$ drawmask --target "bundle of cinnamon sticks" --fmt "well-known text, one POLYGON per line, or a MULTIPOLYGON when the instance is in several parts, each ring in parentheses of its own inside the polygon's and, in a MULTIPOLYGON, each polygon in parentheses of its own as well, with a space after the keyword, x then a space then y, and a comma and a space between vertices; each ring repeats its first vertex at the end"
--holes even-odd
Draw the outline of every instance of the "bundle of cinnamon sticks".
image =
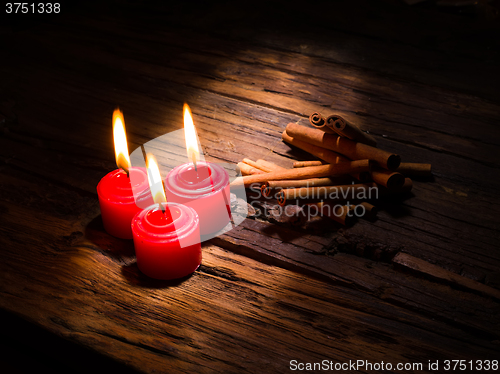
POLYGON ((311 161, 298 161, 293 164, 293 168, 285 168, 261 159, 256 161, 245 158, 238 165, 243 176, 233 181, 232 186, 259 186, 264 197, 275 197, 281 206, 291 203, 302 205, 309 210, 313 209, 317 214, 329 217, 343 224, 350 224, 357 215, 373 218, 377 211, 376 207, 365 200, 374 201, 380 196, 411 191, 413 183, 409 176, 426 177, 431 176, 431 164, 402 163, 399 155, 377 148, 375 140, 356 126, 336 114, 325 118, 319 113, 313 113, 309 119, 312 127, 289 123, 282 135, 282 140, 288 144, 303 150, 321 160, 311 161))

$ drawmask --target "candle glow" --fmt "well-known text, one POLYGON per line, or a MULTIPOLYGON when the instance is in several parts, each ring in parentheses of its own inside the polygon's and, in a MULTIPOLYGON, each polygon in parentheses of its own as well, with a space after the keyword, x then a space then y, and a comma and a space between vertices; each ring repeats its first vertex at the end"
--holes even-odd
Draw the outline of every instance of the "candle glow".
POLYGON ((191 111, 188 105, 185 102, 183 109, 184 117, 183 115, 184 121, 184 127, 186 147, 188 158, 196 167, 196 164, 199 160, 199 152, 197 138, 196 130, 194 124, 191 111))
POLYGON ((126 171, 127 173, 131 166, 126 136, 124 119, 123 114, 118 108, 113 113, 113 132, 115 153, 116 163, 118 167, 126 171))

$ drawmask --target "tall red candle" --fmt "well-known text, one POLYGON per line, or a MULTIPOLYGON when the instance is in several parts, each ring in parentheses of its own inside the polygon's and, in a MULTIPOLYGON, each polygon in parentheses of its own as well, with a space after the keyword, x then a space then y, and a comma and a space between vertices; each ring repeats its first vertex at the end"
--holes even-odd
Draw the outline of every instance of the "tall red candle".
POLYGON ((132 221, 131 225, 138 267, 143 273, 152 278, 164 280, 182 278, 194 272, 200 265, 202 258, 200 239, 199 220, 196 212, 191 207, 170 203, 161 203, 165 212, 156 204, 136 214, 132 221))
POLYGON ((227 171, 218 164, 205 162, 196 162, 196 169, 193 163, 187 163, 174 168, 167 176, 165 180, 165 189, 167 201, 185 205, 193 208, 198 214, 200 222, 200 229, 201 235, 206 235, 214 233, 225 227, 230 222, 230 212, 229 208, 230 196, 229 177, 227 171))

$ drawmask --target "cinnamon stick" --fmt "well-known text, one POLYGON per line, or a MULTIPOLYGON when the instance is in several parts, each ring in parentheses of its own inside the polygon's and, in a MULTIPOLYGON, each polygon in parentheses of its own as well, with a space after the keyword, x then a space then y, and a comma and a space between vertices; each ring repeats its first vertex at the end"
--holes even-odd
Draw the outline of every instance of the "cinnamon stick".
POLYGON ((413 183, 411 179, 409 178, 405 178, 404 183, 401 187, 397 188, 389 189, 383 186, 380 186, 379 190, 380 194, 380 196, 384 196, 398 194, 410 193, 413 187, 413 183))
MULTIPOLYGON (((298 168, 312 166, 317 166, 322 165, 325 163, 321 161, 302 161, 300 162, 294 162, 293 166, 294 168, 298 168)), ((361 172, 363 173, 352 174, 352 177, 360 181, 361 182, 365 182, 370 181, 371 177, 369 172, 361 172)))
POLYGON ((288 170, 287 168, 283 167, 280 166, 268 161, 262 159, 258 159, 256 162, 256 164, 262 166, 266 168, 271 169, 271 171, 281 171, 288 170))
POLYGON ((293 168, 298 168, 312 166, 319 166, 324 164, 324 162, 320 161, 299 161, 293 163, 293 168))
MULTIPOLYGON (((389 170, 393 170, 400 166, 400 156, 368 145, 350 140, 334 134, 328 134, 320 130, 299 125, 293 123, 289 123, 286 128, 285 132, 292 141, 290 142, 282 136, 283 140, 307 151, 307 150, 301 147, 302 143, 308 143, 319 148, 314 148, 315 153, 321 153, 321 148, 337 152, 353 160, 364 159, 374 160, 382 167, 389 170), (297 142, 302 142, 300 146, 297 142)), ((323 159, 322 157, 310 152, 316 156, 323 159)))
POLYGON ((269 181, 264 183, 261 188, 262 193, 265 197, 269 197, 273 189, 282 188, 296 188, 303 187, 326 186, 331 186, 338 185, 342 183, 348 183, 350 178, 341 176, 340 177, 324 178, 317 178, 298 180, 283 180, 269 181))
POLYGON ((336 133, 333 129, 328 126, 326 122, 324 117, 318 112, 313 112, 309 118, 309 121, 312 126, 318 129, 328 133, 336 133))
POLYGON ((309 167, 272 172, 267 173, 250 175, 237 178, 230 184, 234 187, 241 186, 247 187, 254 183, 262 183, 273 180, 306 179, 341 175, 362 172, 370 170, 370 160, 358 160, 354 161, 343 162, 336 164, 331 164, 309 167))
POLYGON ((351 176, 356 179, 360 181, 361 182, 365 183, 366 182, 371 181, 371 177, 370 172, 360 172, 362 173, 352 174, 351 176))
POLYGON ((427 177, 431 177, 432 175, 431 168, 431 164, 421 163, 401 163, 399 167, 395 170, 406 176, 427 177))
POLYGON ((370 171, 370 174, 373 181, 391 190, 396 190, 402 188, 405 182, 405 177, 400 173, 378 168, 370 171))
POLYGON ((411 191, 413 187, 413 183, 411 179, 409 178, 405 178, 405 181, 403 185, 399 191, 397 192, 409 192, 411 191))
POLYGON ((356 218, 352 211, 353 205, 332 205, 321 202, 319 203, 309 205, 309 215, 320 214, 346 226, 351 226, 355 222, 356 218))
POLYGON ((256 162, 251 160, 252 159, 245 158, 241 161, 253 167, 261 170, 264 172, 269 172, 273 170, 269 168, 262 165, 260 165, 256 162))
POLYGON ((342 117, 338 115, 332 115, 327 117, 325 121, 328 128, 330 128, 340 135, 347 138, 375 147, 377 143, 374 138, 364 132, 357 126, 347 121, 342 117))
MULTIPOLYGON (((297 139, 289 135, 286 129, 282 134, 282 140, 289 144, 297 147, 325 161, 330 164, 334 164, 345 161, 349 161, 349 159, 343 155, 319 146, 312 144, 308 142, 297 139)), ((318 130, 310 129, 318 132, 323 133, 322 131, 318 130)))
POLYGON ((378 187, 374 182, 369 184, 357 184, 334 186, 321 186, 313 187, 291 188, 281 190, 277 196, 278 204, 284 206, 288 200, 315 201, 324 199, 335 200, 356 200, 371 199, 372 193, 375 190, 374 194, 375 198, 378 197, 378 187))
POLYGON ((242 175, 247 175, 260 174, 265 172, 261 170, 247 164, 243 162, 239 162, 237 165, 239 168, 242 175))
POLYGON ((363 218, 365 218, 371 220, 375 219, 378 212, 378 208, 371 204, 367 202, 363 202, 359 204, 358 205, 358 206, 362 206, 365 212, 363 216, 363 218))
MULTIPOLYGON (((329 163, 336 163, 346 161, 350 161, 348 158, 340 154, 312 144, 302 141, 296 139, 289 136, 285 130, 282 135, 282 140, 307 152, 329 163)), ((363 182, 369 181, 371 178, 369 172, 363 172, 351 174, 351 176, 360 181, 363 182)), ((316 166, 315 164, 310 166, 316 166)))

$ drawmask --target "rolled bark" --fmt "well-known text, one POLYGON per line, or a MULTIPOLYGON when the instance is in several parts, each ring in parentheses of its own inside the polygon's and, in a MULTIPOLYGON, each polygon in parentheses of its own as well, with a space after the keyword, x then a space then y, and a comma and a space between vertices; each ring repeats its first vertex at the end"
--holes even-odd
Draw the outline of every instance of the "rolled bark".
POLYGON ((413 183, 411 179, 409 178, 405 178, 405 181, 403 185, 400 190, 400 192, 409 192, 411 191, 413 187, 413 183))
POLYGON ((393 172, 388 170, 377 168, 378 169, 371 170, 370 173, 372 180, 378 184, 383 186, 391 190, 396 190, 402 188, 405 182, 405 176, 398 172, 393 172))
POLYGON ((359 181, 364 183, 370 181, 371 181, 371 177, 370 172, 361 172, 363 173, 352 174, 351 176, 359 181))
POLYGON ((370 169, 370 160, 359 160, 355 161, 342 162, 337 164, 329 164, 325 165, 279 171, 245 176, 237 178, 230 185, 234 187, 243 186, 247 187, 254 183, 262 183, 273 180, 306 179, 317 178, 331 176, 335 176, 353 173, 357 173, 371 170, 370 169))
POLYGON ((378 212, 378 208, 375 206, 367 202, 363 202, 357 205, 358 206, 363 206, 365 213, 362 217, 371 220, 375 219, 378 212))
POLYGON ((320 161, 298 161, 293 163, 293 167, 296 168, 306 167, 313 166, 319 166, 324 164, 324 162, 320 161))
POLYGON ((413 183, 411 179, 409 178, 405 178, 404 183, 401 187, 392 189, 389 189, 383 186, 380 186, 379 191, 381 196, 385 196, 397 194, 402 194, 411 192, 411 191, 413 187, 413 183))
POLYGON ((378 186, 374 183, 369 184, 357 184, 334 186, 321 186, 283 189, 279 192, 277 200, 280 205, 284 206, 288 200, 301 200, 302 202, 324 200, 351 200, 370 199, 371 194, 374 189, 376 190, 375 196, 378 196, 378 186), (359 194, 363 195, 360 199, 359 194))
MULTIPOLYGON (((293 167, 296 168, 312 166, 317 166, 325 164, 323 163, 325 162, 317 161, 304 161, 300 162, 294 162, 293 167)), ((371 177, 369 172, 362 172, 364 173, 353 174, 352 177, 362 182, 366 182, 371 180, 371 177)))
POLYGON ((318 112, 313 112, 309 118, 309 122, 313 127, 328 133, 336 133, 333 129, 328 126, 326 122, 324 117, 318 112))
MULTIPOLYGON (((292 143, 288 141, 285 136, 282 136, 283 140, 302 149, 302 143, 308 143, 316 147, 314 149, 315 153, 322 153, 321 148, 331 151, 337 152, 353 160, 364 159, 368 159, 373 160, 382 167, 389 170, 394 170, 399 166, 401 161, 400 156, 368 145, 350 140, 334 134, 328 134, 320 130, 299 125, 293 123, 289 123, 286 128, 285 132, 288 138, 292 139, 292 143)), ((310 152, 316 156, 323 159, 322 157, 310 152)))
POLYGON ((421 163, 401 163, 399 167, 395 170, 406 176, 423 177, 432 177, 431 164, 421 163))
MULTIPOLYGON (((326 162, 333 164, 339 162, 350 161, 348 158, 338 153, 326 149, 303 141, 298 140, 288 135, 285 129, 282 135, 282 140, 315 156, 322 159, 326 162)), ((362 182, 370 181, 371 177, 369 172, 363 172, 351 174, 352 177, 362 182)))
POLYGON ((338 115, 332 115, 327 117, 325 121, 327 127, 331 129, 338 134, 342 136, 355 141, 375 147, 377 143, 375 139, 361 130, 360 128, 344 119, 344 118, 338 115))
POLYGON ((253 167, 261 170, 264 172, 268 172, 272 171, 272 169, 265 166, 261 165, 256 162, 251 160, 252 159, 245 158, 241 161, 253 167))
POLYGON ((352 211, 353 205, 333 205, 320 202, 321 203, 311 204, 309 208, 309 214, 312 215, 316 213, 329 218, 343 225, 347 226, 351 226, 355 222, 356 218, 352 211), (315 208, 317 211, 315 212, 315 208))
POLYGON ((239 162, 237 165, 239 168, 242 175, 247 175, 260 174, 265 172, 260 169, 254 168, 254 167, 247 164, 243 162, 239 162))
MULTIPOLYGON (((311 143, 297 139, 289 135, 286 130, 282 134, 282 140, 289 144, 297 147, 325 161, 330 164, 334 164, 345 161, 351 161, 343 155, 319 146, 311 144, 311 143)), ((320 133, 324 133, 323 132, 319 130, 320 133)))
POLYGON ((283 167, 280 166, 268 161, 262 159, 258 159, 256 162, 256 164, 262 166, 266 168, 271 169, 271 171, 281 171, 288 170, 287 168, 283 167))
POLYGON ((272 190, 280 188, 298 188, 303 187, 326 186, 331 186, 338 185, 344 183, 349 183, 350 177, 344 177, 340 177, 324 178, 317 178, 298 180, 283 180, 269 181, 264 183, 261 188, 262 194, 266 197, 270 197, 272 190))

